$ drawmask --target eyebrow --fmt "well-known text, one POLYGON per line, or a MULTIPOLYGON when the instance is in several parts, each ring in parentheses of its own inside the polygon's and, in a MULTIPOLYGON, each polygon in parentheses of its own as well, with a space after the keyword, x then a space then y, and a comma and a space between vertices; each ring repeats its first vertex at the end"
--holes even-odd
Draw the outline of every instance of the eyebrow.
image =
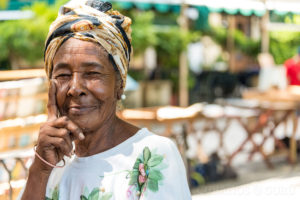
POLYGON ((83 67, 91 67, 89 66, 96 67, 103 68, 103 65, 99 64, 101 63, 95 62, 85 62, 81 64, 83 67))
POLYGON ((68 68, 69 66, 69 64, 65 63, 59 63, 53 67, 53 71, 61 68, 68 68))
MULTIPOLYGON (((81 64, 83 67, 96 67, 103 68, 103 65, 99 64, 101 63, 93 62, 85 62, 81 64)), ((52 68, 56 70, 58 69, 63 68, 68 68, 71 66, 67 63, 59 63, 52 68)))

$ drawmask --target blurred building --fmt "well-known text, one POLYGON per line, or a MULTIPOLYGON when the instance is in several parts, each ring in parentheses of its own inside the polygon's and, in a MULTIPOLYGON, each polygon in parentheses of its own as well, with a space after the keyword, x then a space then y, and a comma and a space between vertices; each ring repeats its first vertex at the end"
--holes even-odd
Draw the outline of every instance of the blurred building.
POLYGON ((54 0, 0 0, 2 1, 0 5, 0 21, 3 20, 12 20, 21 19, 30 18, 34 15, 29 11, 22 11, 21 9, 27 6, 29 6, 36 2, 47 2, 48 4, 52 4, 56 1, 54 0))
MULTIPOLYGON (((255 85, 256 79, 252 80, 252 76, 257 76, 260 67, 257 58, 258 54, 269 52, 270 42, 269 32, 279 30, 300 31, 300 25, 285 23, 284 18, 291 15, 299 14, 300 0, 201 0, 166 0, 162 1, 154 0, 105 0, 116 4, 118 9, 125 10, 152 11, 155 13, 154 26, 156 32, 163 32, 173 27, 186 27, 190 30, 197 31, 202 38, 197 41, 191 41, 194 43, 189 47, 195 47, 190 52, 194 55, 186 57, 190 59, 189 65, 190 71, 198 76, 199 81, 195 80, 195 84, 203 85, 203 81, 206 80, 204 84, 213 83, 207 86, 207 92, 216 91, 215 93, 223 97, 225 93, 221 92, 219 88, 211 89, 218 79, 230 80, 230 83, 218 83, 218 85, 227 87, 221 91, 227 91, 231 88, 229 94, 236 91, 234 86, 238 83, 231 81, 236 80, 247 87, 255 85), (186 18, 187 24, 182 23, 182 17, 186 18), (223 29, 221 33, 216 32, 219 28, 223 29), (182 11, 183 5, 186 5, 184 13, 182 11), (234 74, 234 78, 228 76, 234 74), (198 56, 199 52, 203 55, 198 56), (206 75, 211 77, 202 77, 206 75)), ((177 97, 172 96, 175 91, 180 90, 176 88, 179 84, 180 74, 179 66, 184 62, 179 61, 171 66, 166 67, 166 63, 161 62, 162 58, 170 56, 179 58, 179 52, 176 56, 170 54, 165 56, 162 52, 157 51, 159 44, 146 49, 139 57, 134 57, 130 66, 132 77, 137 80, 141 80, 134 75, 134 70, 141 72, 141 79, 152 80, 158 80, 158 84, 148 85, 153 83, 140 84, 145 86, 142 90, 153 88, 153 93, 138 95, 143 97, 136 106, 147 105, 151 105, 178 104, 177 97), (146 96, 160 96, 160 93, 171 94, 161 103, 147 103, 144 99, 151 99, 146 96), (156 85, 162 86, 160 80, 169 80, 172 79, 172 83, 165 83, 166 88, 162 93, 156 85)), ((29 11, 25 11, 21 8, 31 5, 35 2, 46 2, 50 4, 57 2, 56 0, 2 0, 0 7, 0 20, 10 20, 26 18, 32 18, 34 14, 29 11)), ((132 96, 136 99, 136 93, 132 96)), ((200 91, 199 87, 194 90, 200 91)), ((127 100, 131 99, 129 94, 127 100)), ((200 100, 197 96, 196 101, 200 100)), ((170 59, 164 59, 171 62, 170 59)), ((185 84, 186 89, 188 84, 185 84)))

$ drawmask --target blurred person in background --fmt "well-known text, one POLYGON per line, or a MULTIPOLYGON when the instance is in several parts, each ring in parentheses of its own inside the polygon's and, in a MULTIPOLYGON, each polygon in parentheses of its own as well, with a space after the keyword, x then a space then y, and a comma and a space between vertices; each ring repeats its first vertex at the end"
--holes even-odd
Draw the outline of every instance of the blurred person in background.
POLYGON ((286 74, 289 86, 290 85, 300 85, 300 47, 299 45, 297 55, 290 59, 286 60, 284 64, 286 69, 286 74))
POLYGON ((23 200, 59 199, 63 200, 86 199, 124 200, 129 199, 159 199, 186 200, 191 199, 187 181, 185 168, 176 146, 168 139, 154 134, 145 128, 140 129, 116 117, 116 106, 121 97, 125 86, 131 51, 130 27, 131 23, 130 19, 113 10, 111 4, 102 2, 98 0, 72 0, 62 7, 57 18, 52 24, 46 41, 45 54, 45 67, 50 82, 48 107, 48 121, 41 126, 37 143, 35 147, 35 158, 30 168, 26 185, 19 198, 23 200))

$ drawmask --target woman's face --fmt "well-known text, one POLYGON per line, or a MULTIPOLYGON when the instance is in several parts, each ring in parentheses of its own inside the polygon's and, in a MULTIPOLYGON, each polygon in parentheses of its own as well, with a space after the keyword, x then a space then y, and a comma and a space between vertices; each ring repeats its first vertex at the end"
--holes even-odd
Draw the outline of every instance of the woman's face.
POLYGON ((101 46, 94 43, 71 38, 64 43, 59 49, 54 58, 53 65, 52 79, 56 79, 57 83, 57 88, 56 95, 58 108, 62 116, 67 116, 85 132, 98 130, 106 120, 110 120, 115 113, 117 98, 117 94, 120 90, 116 80, 117 78, 116 73, 111 63, 108 58, 108 54, 101 46))

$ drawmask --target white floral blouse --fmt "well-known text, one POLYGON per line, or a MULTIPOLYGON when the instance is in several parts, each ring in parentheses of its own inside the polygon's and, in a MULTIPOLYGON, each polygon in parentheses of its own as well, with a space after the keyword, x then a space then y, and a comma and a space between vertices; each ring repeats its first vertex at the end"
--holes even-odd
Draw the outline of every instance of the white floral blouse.
POLYGON ((176 147, 172 141, 167 138, 156 135, 152 133, 145 128, 138 131, 135 135, 113 148, 101 153, 87 157, 74 157, 69 160, 64 168, 53 169, 47 185, 46 200, 134 200, 138 199, 143 200, 191 200, 191 195, 187 183, 186 172, 180 155, 176 147))

